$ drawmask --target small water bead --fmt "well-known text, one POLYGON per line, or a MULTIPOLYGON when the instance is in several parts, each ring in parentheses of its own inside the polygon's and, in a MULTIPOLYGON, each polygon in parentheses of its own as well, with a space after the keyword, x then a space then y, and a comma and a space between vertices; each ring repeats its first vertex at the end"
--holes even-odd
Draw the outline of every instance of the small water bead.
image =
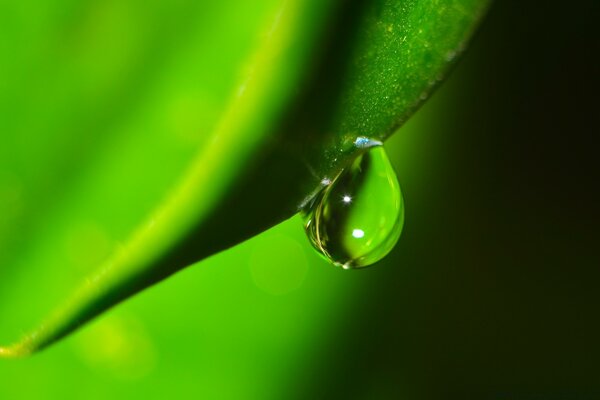
MULTIPOLYGON (((335 265, 348 269, 365 267, 371 265, 385 257, 393 248, 400 237, 404 220, 404 205, 397 177, 383 147, 379 143, 361 152, 331 183, 320 192, 305 212, 305 229, 310 241, 317 251, 335 265)), ((362 139, 357 141, 357 148, 364 144, 362 139)))

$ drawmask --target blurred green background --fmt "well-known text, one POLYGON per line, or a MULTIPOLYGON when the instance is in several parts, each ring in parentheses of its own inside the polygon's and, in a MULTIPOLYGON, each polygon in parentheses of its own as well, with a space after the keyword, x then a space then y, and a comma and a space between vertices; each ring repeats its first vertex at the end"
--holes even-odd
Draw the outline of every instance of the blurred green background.
MULTIPOLYGON (((371 399, 488 398, 594 398, 600 394, 597 363, 600 358, 598 311, 600 170, 597 165, 599 142, 592 119, 596 108, 598 2, 582 1, 569 8, 561 2, 507 1, 496 2, 463 60, 440 90, 386 145, 402 186, 406 203, 405 231, 391 255, 373 268, 354 272, 331 268, 313 252, 296 217, 236 247, 193 266, 109 312, 68 339, 30 359, 0 360, 0 398, 75 399, 193 397, 222 399, 343 398, 371 399)), ((110 0, 106 1, 0 2, 0 343, 9 343, 33 325, 96 265, 125 241, 133 228, 166 196, 197 147, 207 138, 257 36, 257 30, 274 1, 237 3, 234 10, 225 2, 110 0)))

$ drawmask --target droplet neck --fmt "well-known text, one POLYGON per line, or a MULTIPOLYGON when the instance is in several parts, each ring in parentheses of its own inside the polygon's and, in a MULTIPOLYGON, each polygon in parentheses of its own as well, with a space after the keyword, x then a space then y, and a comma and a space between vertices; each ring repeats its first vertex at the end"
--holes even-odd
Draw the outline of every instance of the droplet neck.
POLYGON ((330 156, 329 167, 329 173, 321 177, 318 185, 300 204, 298 208, 300 213, 304 215, 309 213, 320 192, 325 190, 361 155, 373 147, 383 146, 381 141, 364 136, 358 136, 353 141, 345 140, 338 148, 336 154, 330 156))

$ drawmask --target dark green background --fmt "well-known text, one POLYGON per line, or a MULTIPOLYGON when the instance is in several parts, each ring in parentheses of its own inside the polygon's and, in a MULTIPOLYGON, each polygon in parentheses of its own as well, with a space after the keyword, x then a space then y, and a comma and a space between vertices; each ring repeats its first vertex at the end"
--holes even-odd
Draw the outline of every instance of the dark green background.
POLYGON ((329 395, 369 398, 372 391, 385 399, 388 393, 398 393, 397 398, 443 398, 552 399, 600 398, 600 328, 599 319, 600 294, 599 215, 600 197, 599 138, 596 126, 598 82, 598 3, 497 1, 456 72, 412 123, 424 125, 414 138, 393 137, 393 142, 420 141, 412 150, 400 146, 394 153, 406 198, 407 216, 405 233, 389 264, 368 272, 365 299, 356 303, 353 316, 339 330, 340 341, 334 342, 317 388, 329 385, 329 395))
MULTIPOLYGON (((404 235, 390 256, 374 268, 356 271, 334 270, 313 253, 296 218, 231 250, 200 263, 110 312, 71 338, 28 360, 0 360, 0 398, 156 398, 168 396, 229 399, 308 398, 406 399, 485 398, 499 399, 592 398, 600 397, 599 259, 600 170, 598 166, 597 104, 598 2, 529 2, 497 0, 472 43, 470 50, 441 89, 386 145, 402 185, 406 203, 406 219, 404 235)), ((62 289, 58 270, 45 271, 28 292, 19 277, 27 274, 2 265, 0 336, 6 342, 28 328, 62 289)), ((78 143, 85 157, 97 143, 78 143)), ((96 231, 84 227, 83 232, 95 239, 96 231)), ((0 135, 10 138, 5 124, 0 135)))

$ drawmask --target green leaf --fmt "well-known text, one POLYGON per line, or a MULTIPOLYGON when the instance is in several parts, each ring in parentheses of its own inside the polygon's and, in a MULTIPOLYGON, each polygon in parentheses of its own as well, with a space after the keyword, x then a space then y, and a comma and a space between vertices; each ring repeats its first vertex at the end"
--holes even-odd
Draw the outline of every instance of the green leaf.
MULTIPOLYGON (((345 1, 289 0, 274 2, 265 8, 261 40, 249 53, 242 76, 209 136, 201 143, 187 170, 165 199, 122 247, 114 252, 80 288, 37 329, 12 346, 0 348, 0 356, 17 356, 31 353, 48 346, 114 305, 189 265, 238 243, 294 215, 319 188, 322 179, 336 176, 353 155, 353 142, 358 135, 383 140, 393 133, 429 95, 461 52, 489 2, 482 0, 345 1)), ((74 127, 91 126, 106 116, 90 113, 92 120, 80 119, 60 109, 45 110, 52 118, 66 118, 74 127)), ((103 94, 109 102, 136 90, 135 79, 130 79, 130 86, 121 85, 122 93, 103 94)), ((125 54, 138 46, 133 34, 134 39, 119 50, 125 54)), ((122 71, 123 65, 108 65, 102 72, 122 71)), ((82 87, 95 98, 99 87, 82 87)), ((163 38, 162 47, 176 46, 171 39, 163 38)), ((75 71, 86 63, 84 54, 82 64, 74 63, 75 71)), ((167 106, 157 99, 157 110, 167 106)), ((67 93, 64 98, 77 98, 76 94, 67 93)), ((150 74, 137 79, 152 79, 150 74)), ((45 147, 39 146, 41 158, 45 147)))

